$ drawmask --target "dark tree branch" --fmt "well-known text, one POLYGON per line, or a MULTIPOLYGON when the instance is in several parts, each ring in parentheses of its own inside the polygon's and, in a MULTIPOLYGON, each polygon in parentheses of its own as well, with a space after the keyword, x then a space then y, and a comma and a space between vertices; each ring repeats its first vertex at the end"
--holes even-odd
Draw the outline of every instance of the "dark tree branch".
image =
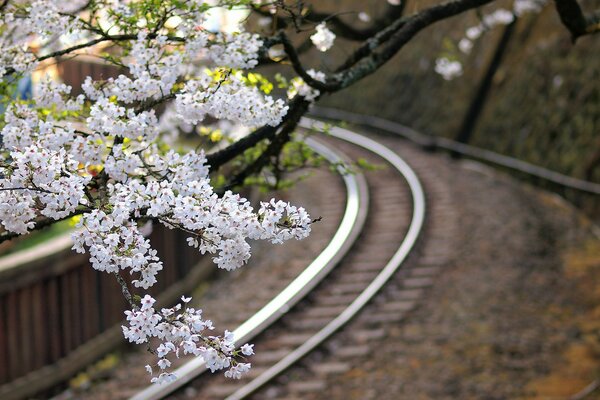
MULTIPOLYGON (((309 75, 302 64, 297 51, 285 33, 281 31, 267 43, 266 51, 270 43, 281 43, 295 72, 308 84, 323 93, 330 92, 336 92, 373 73, 390 59, 410 40, 420 31, 438 21, 454 16, 463 12, 489 3, 494 0, 458 0, 432 7, 407 18, 399 18, 371 38, 345 61, 333 76, 325 82, 317 81, 309 75)), ((228 188, 242 184, 247 177, 260 171, 267 164, 271 157, 277 153, 289 139, 289 134, 295 127, 300 116, 307 110, 308 103, 296 97, 292 102, 289 113, 281 124, 275 128, 267 126, 258 129, 250 135, 219 152, 209 156, 208 163, 216 168, 227 162, 264 139, 268 137, 275 138, 264 153, 230 182, 228 188)))
POLYGON ((294 70, 306 83, 312 87, 321 91, 333 91, 337 89, 337 84, 332 82, 322 82, 315 79, 309 75, 303 66, 299 58, 299 55, 291 42, 285 33, 282 30, 279 34, 280 42, 282 43, 294 70))
POLYGON ((412 16, 404 18, 399 18, 369 39, 350 56, 341 66, 336 69, 336 74, 330 77, 324 82, 317 81, 309 75, 303 66, 295 48, 285 33, 281 31, 277 36, 278 42, 282 44, 295 72, 310 86, 323 92, 335 92, 345 88, 375 71, 388 61, 410 40, 420 31, 436 22, 456 15, 468 10, 490 3, 495 0, 457 0, 426 9, 412 16), (383 46, 379 52, 376 51, 383 46))
POLYGON ((294 130, 295 130, 300 119, 308 109, 310 103, 306 101, 302 100, 297 106, 291 116, 283 123, 279 132, 271 141, 269 145, 261 155, 253 162, 233 177, 223 190, 228 190, 243 184, 245 179, 252 175, 259 173, 264 167, 270 163, 271 159, 279 155, 284 145, 289 141, 294 130))
MULTIPOLYGON (((73 217, 74 216, 80 215, 88 209, 84 210, 78 210, 72 213, 66 217, 56 220, 50 218, 44 217, 39 219, 35 221, 35 226, 32 230, 38 230, 47 227, 56 223, 73 217)), ((22 235, 14 232, 4 230, 0 232, 0 243, 7 241, 22 235)))
MULTIPOLYGON (((281 63, 279 62, 283 61, 279 59, 275 60, 269 54, 269 50, 272 46, 277 44, 281 44, 278 36, 266 39, 269 41, 264 43, 258 53, 258 65, 262 66, 281 63)), ((312 42, 309 37, 297 47, 295 49, 296 54, 299 55, 303 54, 310 50, 313 46, 312 42)))
POLYGON ((175 99, 178 93, 171 93, 164 96, 160 97, 156 99, 151 99, 140 105, 135 111, 136 114, 149 110, 167 101, 175 99))
POLYGON ((402 1, 399 5, 394 5, 388 4, 383 14, 374 19, 370 26, 360 29, 354 27, 350 24, 346 22, 338 15, 334 15, 316 12, 311 10, 305 18, 308 21, 316 23, 325 22, 329 24, 332 31, 337 35, 346 39, 356 41, 363 41, 368 39, 387 27, 402 16, 406 2, 402 1))
POLYGON ((127 284, 127 283, 123 277, 118 273, 120 272, 115 272, 113 273, 118 283, 121 287, 121 290, 124 297, 128 303, 130 307, 134 310, 139 310, 139 307, 135 302, 134 298, 132 294, 129 290, 127 284))
POLYGON ((230 145, 225 148, 207 156, 207 164, 210 165, 212 170, 214 171, 218 169, 222 166, 248 149, 254 146, 266 138, 274 136, 278 128, 272 126, 266 125, 257 129, 248 135, 230 145))
POLYGON ((268 138, 272 139, 292 121, 294 120, 298 121, 306 110, 308 103, 301 97, 297 96, 289 102, 289 109, 282 122, 275 127, 266 125, 255 130, 255 131, 234 143, 223 149, 207 156, 207 162, 214 171, 234 158, 263 140, 268 138))
POLYGON ((333 79, 337 80, 338 90, 345 88, 367 76, 374 72, 388 61, 407 43, 423 29, 437 22, 459 14, 465 11, 487 4, 495 0, 458 0, 434 6, 424 10, 406 19, 403 23, 398 22, 402 26, 390 36, 388 40, 382 44, 383 48, 378 52, 373 52, 368 56, 363 58, 353 66, 342 71, 334 75, 333 79))
POLYGON ((555 6, 563 25, 571 32, 573 43, 580 37, 588 34, 592 34, 600 32, 600 10, 597 10, 587 15, 586 16, 576 0, 555 0, 555 6))
MULTIPOLYGON (((36 61, 40 62, 48 59, 63 56, 85 48, 91 47, 102 42, 111 41, 115 42, 133 40, 137 40, 137 35, 131 34, 121 34, 117 35, 103 35, 100 37, 86 42, 53 52, 43 56, 36 58, 36 61)), ((168 39, 172 41, 185 42, 185 38, 174 36, 169 36, 168 39)), ((12 68, 8 68, 3 76, 8 76, 16 71, 12 68)), ((151 39, 156 37, 157 33, 152 33, 147 36, 151 39)))
POLYGON ((330 77, 324 82, 317 81, 309 75, 300 60, 297 52, 293 45, 284 32, 278 34, 279 40, 282 44, 295 72, 310 86, 323 92, 335 92, 345 88, 371 74, 392 58, 398 51, 420 31, 436 22, 456 15, 468 10, 490 3, 495 0, 456 0, 426 9, 412 16, 398 19, 368 40, 360 47, 336 70, 336 74, 330 77))
MULTIPOLYGON (((468 110, 464 117, 456 137, 456 141, 463 143, 469 143, 475 127, 485 106, 495 76, 502 63, 502 60, 508 48, 510 40, 515 31, 517 19, 514 19, 511 23, 506 26, 502 35, 496 47, 496 49, 483 77, 480 82, 475 95, 470 103, 468 110)), ((459 157, 460 153, 454 152, 451 154, 455 157, 459 157)))
POLYGON ((353 27, 351 24, 343 20, 339 14, 332 14, 315 11, 312 7, 308 9, 306 13, 299 12, 298 14, 291 15, 291 11, 289 8, 285 10, 291 16, 285 17, 271 14, 269 11, 265 11, 261 6, 253 6, 253 11, 262 16, 274 18, 275 22, 274 29, 279 30, 288 28, 296 20, 297 30, 301 30, 299 24, 303 22, 308 22, 311 26, 323 22, 328 23, 329 27, 337 36, 354 41, 362 41, 371 37, 401 16, 405 8, 406 1, 396 6, 388 4, 382 15, 377 17, 370 26, 361 29, 353 27))
POLYGON ((364 58, 368 56, 383 43, 390 39, 392 35, 400 29, 405 23, 407 19, 399 18, 391 24, 375 34, 374 36, 368 39, 345 60, 343 64, 336 69, 336 72, 340 72, 351 67, 364 58))

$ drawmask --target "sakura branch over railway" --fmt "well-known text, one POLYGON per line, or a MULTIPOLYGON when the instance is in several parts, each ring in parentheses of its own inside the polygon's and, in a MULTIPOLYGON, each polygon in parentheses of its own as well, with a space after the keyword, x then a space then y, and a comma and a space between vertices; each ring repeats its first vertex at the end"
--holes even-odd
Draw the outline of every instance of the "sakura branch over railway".
MULTIPOLYGON (((425 215, 425 198, 422 187, 415 173, 399 156, 380 143, 345 129, 334 127, 327 132, 334 138, 327 141, 327 146, 337 148, 351 146, 352 157, 368 154, 377 163, 385 162, 388 167, 385 176, 371 178, 367 183, 370 187, 369 214, 365 215, 367 208, 365 177, 361 174, 344 176, 349 195, 345 216, 339 229, 329 245, 304 272, 260 311, 235 330, 235 340, 238 345, 256 336, 257 342, 257 351, 265 351, 282 357, 267 356, 268 362, 255 369, 261 373, 243 385, 226 384, 223 389, 211 389, 220 378, 216 376, 199 377, 207 368, 195 359, 177 370, 178 380, 161 386, 151 386, 131 398, 135 400, 178 397, 176 391, 189 385, 197 385, 202 398, 219 398, 238 399, 245 398, 301 359, 321 344, 358 314, 400 267, 415 245, 422 229, 425 215), (294 325, 295 320, 306 339, 291 346, 289 342, 263 346, 263 342, 269 342, 268 333, 274 331, 295 334, 285 325, 294 325), (379 228, 379 222, 385 219, 390 220, 389 213, 395 212, 412 216, 407 224, 389 224, 383 228, 379 228), (401 207, 391 202, 387 209, 381 202, 385 196, 404 198, 404 203, 401 207), (391 245, 382 250, 375 243, 382 234, 389 234, 391 245), (339 277, 345 275, 360 278, 350 285, 339 277), (203 390, 208 381, 208 392, 203 390), (369 243, 373 243, 372 250, 368 248, 369 243), (335 293, 347 293, 340 297, 335 293), (302 328, 302 320, 308 325, 302 328), (377 204, 370 203, 375 197, 377 204), (380 253, 372 258, 373 252, 380 253)), ((341 158, 321 143, 310 141, 312 147, 333 162, 341 158)), ((305 119, 302 123, 303 128, 322 130, 326 127, 318 121, 305 119)))

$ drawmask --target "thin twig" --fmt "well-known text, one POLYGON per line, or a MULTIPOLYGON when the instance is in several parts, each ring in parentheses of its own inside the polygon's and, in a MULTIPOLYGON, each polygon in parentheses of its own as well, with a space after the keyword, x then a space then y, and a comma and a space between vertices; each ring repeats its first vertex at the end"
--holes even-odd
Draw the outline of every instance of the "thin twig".
POLYGON ((120 284, 122 292, 123 295, 133 310, 138 310, 139 306, 135 303, 133 295, 132 295, 127 286, 127 284, 123 277, 117 272, 113 273, 116 278, 117 282, 120 284))

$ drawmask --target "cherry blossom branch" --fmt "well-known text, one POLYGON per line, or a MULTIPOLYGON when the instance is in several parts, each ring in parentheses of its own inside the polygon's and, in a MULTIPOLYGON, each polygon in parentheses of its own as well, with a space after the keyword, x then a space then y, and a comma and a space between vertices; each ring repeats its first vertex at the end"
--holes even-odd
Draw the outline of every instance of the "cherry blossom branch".
POLYGON ((26 190, 38 192, 47 193, 53 193, 51 191, 35 187, 8 187, 10 188, 4 187, 0 187, 0 191, 22 191, 26 190))
POLYGON ((213 171, 230 161, 248 149, 253 147, 264 139, 274 137, 281 128, 285 125, 287 121, 296 118, 300 112, 304 113, 303 109, 305 101, 302 97, 296 97, 290 101, 288 113, 284 117, 282 122, 276 126, 265 125, 257 129, 253 132, 223 149, 207 156, 207 162, 213 171))
POLYGON ((291 63, 294 70, 307 84, 316 89, 322 91, 335 91, 338 86, 337 83, 323 82, 317 80, 310 76, 302 64, 295 48, 283 30, 281 31, 278 36, 291 63))
POLYGON ((225 190, 230 189, 243 184, 246 178, 259 172, 268 164, 270 159, 278 155, 283 147, 291 138, 291 133, 295 130, 300 119, 308 109, 310 103, 306 101, 298 102, 298 105, 294 111, 289 113, 290 117, 284 122, 278 134, 274 137, 269 145, 261 155, 253 162, 244 169, 235 175, 228 183, 225 188, 225 190))
MULTIPOLYGON (((58 219, 46 218, 47 217, 37 219, 35 222, 35 226, 34 230, 38 230, 53 225, 58 222, 70 219, 70 218, 81 215, 89 210, 89 209, 81 207, 82 208, 73 213, 63 218, 58 219)), ((13 232, 4 230, 0 232, 0 243, 13 239, 22 235, 18 233, 13 232)))
POLYGON ((368 27, 362 28, 356 28, 343 20, 339 14, 333 14, 318 12, 312 7, 297 13, 288 7, 286 11, 291 15, 287 17, 281 16, 275 16, 268 11, 263 9, 265 5, 256 5, 252 6, 252 11, 264 17, 270 17, 275 19, 275 24, 274 28, 278 30, 288 28, 290 23, 298 25, 297 32, 302 30, 299 25, 305 22, 309 23, 311 26, 319 23, 326 22, 335 34, 346 39, 356 41, 362 41, 368 39, 391 23, 402 15, 406 5, 406 1, 402 1, 397 5, 387 4, 386 8, 368 27))
POLYGON ((354 27, 340 18, 339 14, 333 15, 310 10, 305 19, 313 23, 327 22, 331 27, 333 32, 337 35, 353 41, 365 41, 386 28, 400 17, 405 9, 406 1, 402 1, 397 5, 393 5, 388 3, 386 9, 382 12, 380 16, 376 17, 371 24, 367 27, 360 29, 354 27))
POLYGON ((391 36, 401 28, 406 22, 407 18, 400 18, 395 21, 368 39, 349 56, 340 66, 336 68, 335 72, 341 72, 350 68, 364 58, 369 56, 376 49, 382 44, 391 38, 391 36))
MULTIPOLYGON (((374 72, 392 57, 406 43, 415 35, 424 28, 438 21, 461 13, 469 9, 475 8, 493 1, 494 0, 459 0, 429 8, 410 17, 400 18, 368 40, 338 68, 337 73, 327 81, 322 82, 312 77, 303 66, 295 48, 285 33, 281 30, 267 45, 281 43, 296 73, 310 86, 322 92, 334 92, 344 88, 374 72), (383 46, 382 52, 376 53, 376 49, 383 46)), ((291 102, 290 109, 283 122, 275 129, 268 126, 263 127, 230 146, 208 157, 208 163, 216 168, 227 162, 267 137, 275 135, 288 119, 294 121, 290 116, 295 108, 299 110, 302 108, 298 102, 293 106, 291 102)), ((273 154, 275 149, 283 147, 277 142, 273 142, 265 152, 252 164, 230 181, 227 188, 241 184, 249 175, 259 172, 273 154)))
POLYGON ((495 0, 456 0, 423 10, 409 17, 399 18, 369 39, 350 56, 341 66, 336 69, 336 73, 322 82, 311 77, 303 66, 296 50, 287 36, 283 31, 278 34, 279 42, 282 43, 294 70, 308 85, 322 92, 335 92, 345 88, 371 74, 377 70, 390 59, 409 41, 420 31, 436 22, 452 17, 470 9, 476 8, 494 1, 495 0))
POLYGON ((363 58, 351 67, 345 69, 334 75, 334 79, 338 81, 336 91, 345 88, 371 74, 377 70, 388 61, 407 43, 417 34, 428 26, 440 21, 492 2, 495 0, 457 0, 431 7, 409 17, 402 23, 398 22, 401 26, 391 34, 385 43, 381 44, 383 47, 379 52, 373 52, 368 56, 363 58))
POLYGON ((133 310, 137 310, 139 309, 139 305, 134 301, 134 297, 133 296, 129 290, 126 282, 122 276, 117 272, 112 273, 121 287, 122 294, 133 310))
MULTIPOLYGON (((94 39, 56 51, 50 53, 36 58, 36 61, 40 62, 48 59, 55 58, 70 54, 76 51, 94 46, 103 42, 113 42, 128 41, 137 39, 137 34, 126 34, 110 35, 102 33, 101 37, 94 39)), ((183 43, 185 42, 185 38, 174 36, 167 36, 168 40, 183 43)), ((7 68, 4 76, 9 76, 15 72, 14 68, 7 68)), ((155 32, 148 34, 148 38, 152 39, 158 36, 155 32)), ((99 33, 103 31, 96 30, 95 33, 99 33)))

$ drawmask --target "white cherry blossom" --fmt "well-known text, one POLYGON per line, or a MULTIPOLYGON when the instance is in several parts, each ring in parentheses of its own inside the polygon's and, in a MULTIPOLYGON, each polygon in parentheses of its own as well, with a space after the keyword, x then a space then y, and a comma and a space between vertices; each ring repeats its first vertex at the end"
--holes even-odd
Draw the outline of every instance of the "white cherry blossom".
POLYGON ((435 66, 435 71, 439 74, 446 80, 451 80, 457 77, 462 75, 463 72, 462 65, 459 61, 451 60, 447 58, 437 58, 435 66))
POLYGON ((333 45, 336 35, 328 29, 325 23, 320 23, 316 28, 316 33, 310 36, 312 42, 319 51, 324 52, 330 49, 333 45))

